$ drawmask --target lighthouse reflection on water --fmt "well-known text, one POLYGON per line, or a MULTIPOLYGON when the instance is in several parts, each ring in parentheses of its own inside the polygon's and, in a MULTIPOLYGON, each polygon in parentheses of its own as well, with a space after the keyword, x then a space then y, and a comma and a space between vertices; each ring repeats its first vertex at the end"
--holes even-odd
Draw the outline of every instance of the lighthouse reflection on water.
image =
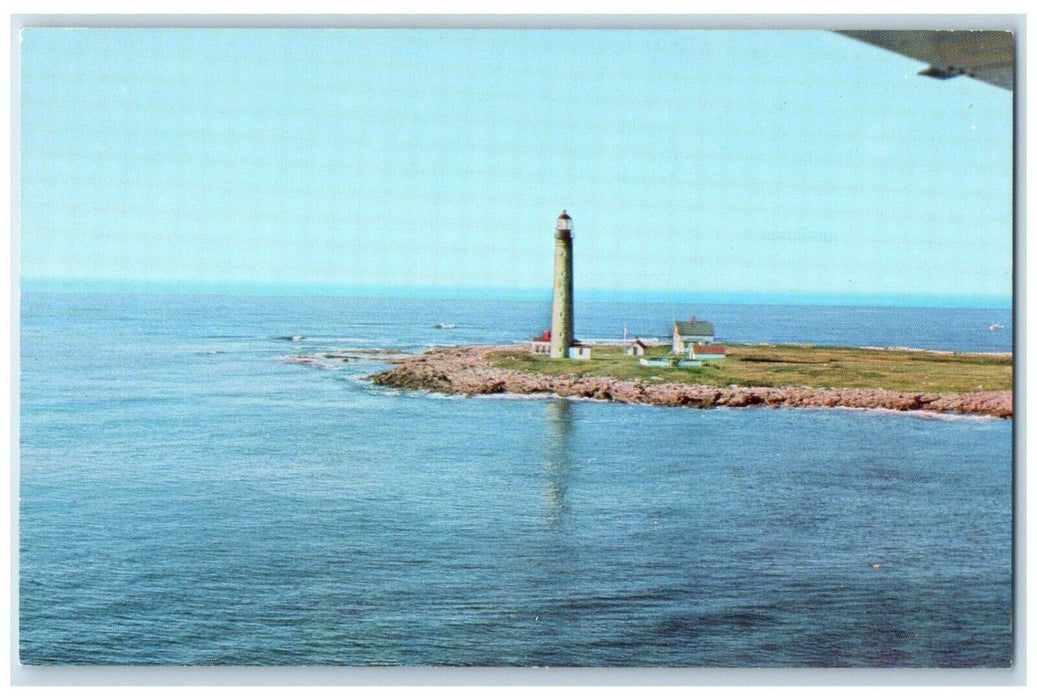
POLYGON ((572 403, 564 399, 556 399, 546 402, 545 410, 545 429, 547 441, 544 466, 546 481, 545 492, 549 515, 553 519, 559 518, 569 508, 565 498, 573 471, 571 438, 573 421, 572 403))

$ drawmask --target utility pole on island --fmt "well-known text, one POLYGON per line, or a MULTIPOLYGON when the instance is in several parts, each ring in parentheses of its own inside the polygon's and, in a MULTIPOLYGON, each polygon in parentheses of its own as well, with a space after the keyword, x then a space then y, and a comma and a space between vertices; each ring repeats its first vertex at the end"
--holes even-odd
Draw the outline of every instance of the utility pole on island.
POLYGON ((555 359, 568 357, 568 352, 574 341, 573 302, 573 254, 572 249, 573 227, 571 218, 564 209, 557 219, 555 234, 555 260, 550 349, 550 357, 555 359))

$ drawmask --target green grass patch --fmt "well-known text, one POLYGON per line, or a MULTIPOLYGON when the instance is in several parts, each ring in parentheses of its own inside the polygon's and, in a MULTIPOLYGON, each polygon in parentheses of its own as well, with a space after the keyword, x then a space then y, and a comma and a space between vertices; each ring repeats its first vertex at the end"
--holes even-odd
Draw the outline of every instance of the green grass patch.
MULTIPOLYGON (((591 361, 555 360, 528 352, 511 350, 492 353, 488 358, 495 367, 551 376, 600 376, 651 383, 678 382, 716 386, 806 386, 818 388, 874 388, 908 392, 945 393, 1012 389, 1013 357, 971 354, 941 354, 926 352, 790 345, 759 346, 755 345, 727 345, 727 358, 720 360, 707 360, 697 368, 643 367, 620 346, 593 346, 591 361)), ((668 346, 649 349, 647 357, 669 357, 668 346)))

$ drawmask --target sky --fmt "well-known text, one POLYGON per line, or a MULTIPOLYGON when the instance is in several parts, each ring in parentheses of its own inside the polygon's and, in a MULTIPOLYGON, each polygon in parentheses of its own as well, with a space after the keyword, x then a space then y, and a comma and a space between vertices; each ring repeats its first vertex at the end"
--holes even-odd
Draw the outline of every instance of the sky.
POLYGON ((1012 93, 965 77, 943 82, 915 75, 925 64, 827 31, 614 30, 27 29, 20 36, 20 273, 23 280, 101 280, 179 283, 254 283, 439 288, 550 289, 555 219, 564 207, 573 218, 576 289, 745 295, 904 296, 926 299, 981 297, 1009 301, 1012 293, 1012 93))

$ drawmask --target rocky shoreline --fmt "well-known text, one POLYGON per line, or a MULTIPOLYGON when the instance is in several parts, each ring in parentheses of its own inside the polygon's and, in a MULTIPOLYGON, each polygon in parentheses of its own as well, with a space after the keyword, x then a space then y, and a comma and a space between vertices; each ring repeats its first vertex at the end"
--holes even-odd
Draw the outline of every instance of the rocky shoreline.
POLYGON ((675 383, 650 384, 637 380, 620 380, 607 377, 556 377, 495 368, 485 359, 488 353, 506 348, 493 345, 435 349, 418 356, 398 360, 393 369, 373 375, 371 379, 377 385, 463 395, 497 394, 552 394, 562 397, 585 398, 630 403, 699 408, 760 406, 776 407, 884 409, 899 411, 924 411, 981 415, 1005 418, 1013 417, 1013 399, 1011 391, 991 391, 944 394, 901 392, 878 389, 836 389, 801 387, 721 387, 675 383))

